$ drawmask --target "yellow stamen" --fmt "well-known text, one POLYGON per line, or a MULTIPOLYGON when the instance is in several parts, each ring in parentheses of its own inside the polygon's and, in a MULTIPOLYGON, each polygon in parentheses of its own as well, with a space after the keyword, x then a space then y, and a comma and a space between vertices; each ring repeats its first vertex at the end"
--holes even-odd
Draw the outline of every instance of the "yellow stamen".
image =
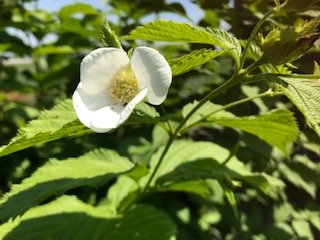
POLYGON ((112 96, 113 99, 117 102, 122 104, 126 104, 132 100, 137 94, 138 92, 138 88, 136 79, 134 75, 130 69, 128 70, 123 70, 116 74, 112 83, 109 89, 110 89, 112 96))

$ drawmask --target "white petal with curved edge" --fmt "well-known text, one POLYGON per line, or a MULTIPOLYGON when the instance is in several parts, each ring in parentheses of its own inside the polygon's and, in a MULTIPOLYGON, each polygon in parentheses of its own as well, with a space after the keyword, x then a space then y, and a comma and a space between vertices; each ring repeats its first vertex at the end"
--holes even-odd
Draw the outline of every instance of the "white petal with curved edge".
POLYGON ((146 96, 148 92, 148 89, 144 88, 146 89, 142 89, 130 102, 126 105, 121 113, 120 118, 119 125, 126 121, 131 114, 136 105, 142 101, 146 96))
POLYGON ((84 88, 81 82, 78 85, 78 86, 73 95, 73 105, 80 121, 87 127, 91 129, 96 132, 106 132, 113 128, 117 127, 120 118, 120 114, 124 107, 120 106, 121 108, 115 104, 113 100, 104 92, 97 94, 89 94, 82 88, 84 88))
POLYGON ((132 70, 135 75, 140 89, 147 88, 148 92, 146 97, 149 103, 155 105, 159 105, 164 101, 167 96, 168 90, 171 84, 172 80, 172 74, 171 69, 168 63, 164 57, 156 50, 148 47, 137 47, 133 52, 131 62, 131 66, 132 70))
POLYGON ((98 110, 94 112, 93 117, 90 128, 94 131, 100 133, 108 132, 109 131, 114 128, 117 128, 120 124, 120 120, 121 114, 125 106, 118 104, 110 106, 107 106, 98 110))
MULTIPOLYGON (((114 48, 99 48, 86 55, 81 63, 80 68, 80 81, 82 82, 84 89, 87 93, 94 94, 99 93, 106 90, 110 85, 113 78, 118 71, 123 68, 127 67, 129 63, 129 59, 126 52, 120 49, 114 48)), ((109 91, 107 94, 111 94, 109 91)))

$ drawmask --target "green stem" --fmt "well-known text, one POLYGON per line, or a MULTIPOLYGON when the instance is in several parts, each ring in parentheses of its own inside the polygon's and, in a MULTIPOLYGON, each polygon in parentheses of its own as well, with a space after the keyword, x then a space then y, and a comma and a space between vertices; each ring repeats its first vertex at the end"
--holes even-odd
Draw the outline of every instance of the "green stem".
POLYGON ((164 107, 162 106, 164 105, 160 105, 160 108, 165 117, 165 121, 168 127, 168 130, 171 135, 173 132, 173 130, 167 116, 168 116, 168 115, 164 107))
POLYGON ((245 47, 240 60, 240 69, 242 69, 244 65, 246 54, 249 48, 250 44, 251 43, 258 32, 260 28, 269 16, 275 12, 277 10, 275 9, 271 9, 270 11, 266 13, 262 19, 260 19, 260 20, 254 28, 250 35, 250 36, 245 47))

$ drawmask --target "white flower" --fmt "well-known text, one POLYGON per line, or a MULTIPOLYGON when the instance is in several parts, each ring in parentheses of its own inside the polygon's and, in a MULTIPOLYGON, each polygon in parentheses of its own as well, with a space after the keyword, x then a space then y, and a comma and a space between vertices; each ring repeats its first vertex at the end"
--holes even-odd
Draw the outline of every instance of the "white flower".
POLYGON ((73 95, 73 104, 79 119, 84 125, 96 132, 107 132, 123 123, 130 115, 137 104, 144 100, 154 105, 160 105, 166 98, 172 79, 171 69, 168 63, 162 55, 157 51, 148 47, 137 47, 133 52, 131 60, 125 51, 115 48, 100 48, 93 51, 86 56, 82 60, 80 68, 80 81, 73 95))

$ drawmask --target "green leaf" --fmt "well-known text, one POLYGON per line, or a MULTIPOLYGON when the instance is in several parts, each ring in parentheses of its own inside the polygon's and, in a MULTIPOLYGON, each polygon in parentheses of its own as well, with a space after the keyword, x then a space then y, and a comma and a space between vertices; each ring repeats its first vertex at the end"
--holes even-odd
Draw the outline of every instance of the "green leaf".
POLYGON ((54 54, 70 54, 75 53, 75 50, 70 46, 65 45, 63 46, 45 45, 47 46, 43 46, 36 48, 34 52, 35 56, 40 57, 41 55, 54 54))
MULTIPOLYGON (((213 115, 213 113, 216 118, 227 117, 234 117, 235 115, 230 112, 223 110, 223 106, 221 105, 215 104, 211 102, 207 102, 199 109, 187 120, 184 131, 188 130, 191 127, 198 126, 196 125, 201 125, 204 119, 205 119, 211 115, 213 115)), ((185 118, 199 102, 197 101, 192 102, 194 103, 190 103, 184 106, 182 110, 182 116, 185 118)))
POLYGON ((111 29, 109 24, 108 21, 105 21, 104 25, 101 29, 102 39, 103 43, 108 47, 113 47, 117 48, 122 49, 121 43, 120 42, 114 31, 111 29))
POLYGON ((124 175, 120 175, 122 176, 119 176, 116 183, 112 185, 108 191, 107 202, 106 207, 111 211, 118 214, 122 213, 126 209, 135 201, 137 196, 140 192, 139 190, 139 186, 136 181, 124 175))
POLYGON ((232 212, 237 220, 239 217, 239 213, 238 211, 236 198, 234 193, 231 189, 226 186, 222 185, 224 190, 224 193, 228 202, 229 203, 232 210, 232 212))
POLYGON ((176 232, 176 227, 175 223, 171 220, 167 214, 157 208, 151 206, 145 205, 137 205, 137 206, 124 215, 124 217, 117 222, 116 228, 106 234, 108 240, 109 239, 126 240, 130 239, 143 240, 167 240, 174 236, 176 232))
MULTIPOLYGON (((315 182, 310 181, 310 179, 308 179, 308 176, 303 176, 303 172, 299 172, 299 169, 294 169, 294 165, 290 166, 289 164, 279 163, 278 168, 282 175, 290 182, 299 188, 303 190, 308 193, 308 194, 314 198, 316 197, 317 186, 315 182)), ((312 171, 308 171, 313 173, 315 173, 312 171)))
MULTIPOLYGON (((236 117, 230 112, 224 110, 223 106, 207 102, 188 119, 184 132, 192 127, 201 125, 214 126, 217 124, 228 127, 237 128, 255 135, 270 144, 277 147, 287 154, 287 144, 291 143, 296 140, 298 133, 298 129, 292 113, 284 110, 280 110, 272 111, 263 115, 244 117, 236 117)), ((185 118, 189 113, 198 103, 197 100, 191 104, 187 104, 183 109, 182 114, 185 118)))
POLYGON ((112 219, 106 217, 104 213, 100 208, 96 208, 83 202, 72 196, 62 196, 53 202, 33 208, 21 217, 0 226, 0 237, 5 240, 18 239, 30 240, 39 239, 47 240, 52 239, 69 240, 67 239, 87 240, 112 239, 123 240, 132 239, 147 240, 151 239, 158 240, 166 240, 175 235, 176 227, 172 220, 162 211, 147 205, 139 205, 130 210, 122 217, 112 219))
POLYGON ((320 85, 319 81, 303 78, 303 76, 300 78, 285 76, 287 77, 281 76, 276 76, 272 75, 269 77, 268 75, 268 80, 274 83, 296 106, 305 117, 308 124, 320 137, 320 85))
MULTIPOLYGON (((154 177, 153 184, 162 176, 167 174, 175 169, 175 168, 184 163, 193 161, 197 159, 212 158, 210 157, 215 156, 217 161, 221 163, 226 160, 229 155, 229 151, 219 146, 209 142, 196 142, 184 140, 179 141, 174 141, 171 146, 164 158, 154 177)), ((163 147, 161 147, 156 153, 152 155, 151 161, 150 172, 147 176, 140 180, 145 180, 149 178, 153 170, 156 166, 163 151, 163 147)))
POLYGON ((309 222, 306 220, 296 220, 292 221, 292 226, 295 231, 300 239, 314 239, 314 236, 311 229, 309 222))
POLYGON ((110 224, 101 211, 99 211, 92 206, 82 202, 73 196, 61 196, 60 198, 48 204, 33 208, 21 217, 7 222, 0 226, 0 238, 8 240, 19 239, 31 240, 32 239, 58 239, 59 234, 61 239, 101 239, 104 229, 108 229, 111 224, 110 224))
MULTIPOLYGON (((165 188, 170 189, 178 183, 181 183, 195 181, 199 179, 217 179, 218 181, 227 182, 231 180, 231 179, 240 181, 245 182, 258 189, 259 189, 267 195, 274 198, 277 197, 278 191, 284 187, 284 185, 281 181, 263 173, 254 173, 247 169, 242 162, 233 157, 226 164, 222 163, 218 163, 215 158, 202 159, 198 159, 194 161, 184 163, 178 166, 173 170, 162 176, 157 179, 157 184, 163 185, 165 188)), ((185 191, 190 191, 187 187, 185 191)), ((200 194, 204 195, 201 191, 200 194)))
POLYGON ((31 121, 24 127, 19 130, 17 136, 12 139, 9 143, 10 144, 0 147, 0 157, 37 145, 62 138, 67 137, 79 135, 86 133, 93 132, 84 126, 78 119, 72 105, 72 101, 68 99, 55 106, 52 110, 45 110, 40 113, 39 119, 31 121))
MULTIPOLYGON (((271 197, 275 197, 280 189, 282 189, 284 185, 280 180, 276 181, 272 177, 265 174, 253 173, 241 162, 235 157, 230 157, 230 152, 226 149, 218 145, 208 142, 196 142, 181 140, 173 143, 163 160, 156 174, 152 183, 160 190, 170 190, 171 186, 175 188, 178 183, 190 182, 210 178, 227 181, 234 179, 245 182, 259 189, 271 197)), ((150 173, 153 170, 164 148, 160 148, 160 150, 152 156, 150 173)), ((204 191, 200 191, 202 196, 206 196, 204 191)), ((184 190, 189 192, 189 187, 184 190)), ((178 190, 183 191, 181 187, 178 190)), ((146 178, 141 179, 146 181, 146 178)), ((149 173, 148 178, 151 177, 149 173)))
POLYGON ((206 180, 200 179, 199 180, 185 181, 174 182, 167 186, 163 186, 160 188, 156 190, 161 191, 175 191, 192 193, 197 195, 200 196, 205 199, 210 200, 210 194, 206 180))
POLYGON ((189 25, 185 23, 178 23, 173 21, 161 20, 156 20, 148 23, 143 26, 138 27, 130 32, 129 36, 125 36, 120 39, 125 40, 138 40, 136 39, 151 41, 183 42, 209 44, 221 47, 223 49, 230 52, 230 53, 234 58, 238 66, 241 53, 241 48, 240 44, 236 38, 229 35, 226 31, 218 29, 206 29, 189 25))
POLYGON ((210 49, 201 49, 199 50, 195 50, 190 53, 179 58, 173 59, 170 60, 169 63, 171 67, 173 77, 174 76, 179 75, 189 71, 197 67, 202 65, 212 59, 222 54, 225 51, 218 51, 210 49))
POLYGON ((133 113, 129 118, 124 124, 128 124, 147 123, 157 123, 161 121, 161 118, 159 114, 154 107, 151 106, 146 103, 142 102, 138 104, 137 104, 134 110, 133 109, 133 113))
POLYGON ((71 158, 60 161, 53 159, 48 162, 37 170, 33 175, 28 178, 24 179, 22 183, 18 185, 13 185, 12 190, 2 198, 0 208, 0 213, 1 219, 7 219, 23 213, 34 205, 39 203, 43 200, 52 195, 60 194, 70 189, 77 187, 86 185, 95 186, 104 184, 114 178, 117 174, 125 172, 131 169, 133 165, 127 158, 119 156, 116 152, 104 149, 98 149, 77 158, 71 158))
POLYGON ((225 118, 217 118, 214 116, 207 119, 209 122, 218 124, 224 126, 235 128, 237 128, 255 135, 269 144, 277 147, 281 150, 288 155, 287 145, 293 143, 296 139, 298 135, 298 128, 294 118, 293 113, 285 110, 275 110, 262 115, 256 116, 243 117, 225 118))

